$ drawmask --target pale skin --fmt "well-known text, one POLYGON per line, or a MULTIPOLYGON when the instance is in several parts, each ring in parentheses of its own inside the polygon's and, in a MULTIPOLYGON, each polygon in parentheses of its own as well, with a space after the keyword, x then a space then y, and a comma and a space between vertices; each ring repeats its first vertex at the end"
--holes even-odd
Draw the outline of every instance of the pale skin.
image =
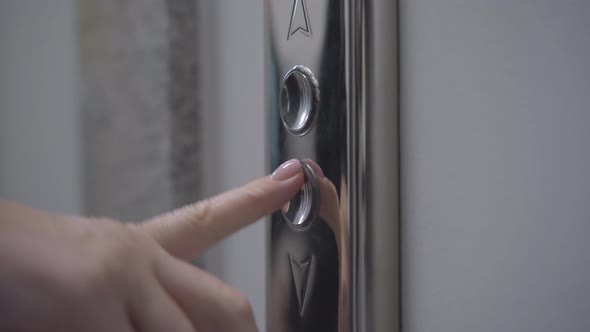
POLYGON ((279 167, 273 174, 256 180, 242 187, 136 224, 125 224, 115 220, 61 215, 33 209, 0 199, 0 331, 84 331, 159 332, 258 331, 251 306, 243 294, 188 262, 228 235, 277 210, 298 192, 306 179, 298 162, 292 160, 279 167))

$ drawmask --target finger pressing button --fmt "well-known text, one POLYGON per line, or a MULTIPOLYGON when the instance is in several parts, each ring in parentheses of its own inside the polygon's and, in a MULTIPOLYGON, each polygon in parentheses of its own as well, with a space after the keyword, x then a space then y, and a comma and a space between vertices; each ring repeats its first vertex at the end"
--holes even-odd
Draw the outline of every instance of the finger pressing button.
POLYGON ((310 165, 305 161, 300 160, 301 165, 306 177, 306 182, 296 196, 283 207, 282 213, 288 225, 294 229, 299 231, 308 229, 318 216, 319 212, 319 186, 318 179, 311 165, 310 165))

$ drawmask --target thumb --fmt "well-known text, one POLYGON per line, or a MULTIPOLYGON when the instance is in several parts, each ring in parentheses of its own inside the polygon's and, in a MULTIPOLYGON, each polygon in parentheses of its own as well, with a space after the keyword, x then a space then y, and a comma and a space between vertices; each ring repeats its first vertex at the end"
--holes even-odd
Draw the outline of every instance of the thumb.
POLYGON ((230 234, 279 209, 297 193, 305 181, 300 162, 294 158, 281 165, 272 175, 257 179, 241 187, 153 218, 137 226, 146 232, 171 254, 180 258, 187 259, 193 258, 212 245, 230 234))

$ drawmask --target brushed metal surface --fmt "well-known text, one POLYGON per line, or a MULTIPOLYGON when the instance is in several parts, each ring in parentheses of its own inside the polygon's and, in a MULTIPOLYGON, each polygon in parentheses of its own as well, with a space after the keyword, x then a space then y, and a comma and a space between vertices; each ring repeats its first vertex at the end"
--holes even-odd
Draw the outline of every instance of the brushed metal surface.
POLYGON ((397 1, 327 0, 265 0, 267 56, 266 60, 270 163, 271 170, 290 158, 311 159, 317 163, 325 176, 318 176, 320 191, 320 216, 307 230, 299 231, 288 226, 281 211, 271 217, 269 237, 268 331, 399 331, 399 235, 397 38, 397 1), (302 135, 294 135, 285 128, 280 116, 279 97, 283 76, 299 64, 309 68, 317 80, 320 95, 313 125, 302 135))

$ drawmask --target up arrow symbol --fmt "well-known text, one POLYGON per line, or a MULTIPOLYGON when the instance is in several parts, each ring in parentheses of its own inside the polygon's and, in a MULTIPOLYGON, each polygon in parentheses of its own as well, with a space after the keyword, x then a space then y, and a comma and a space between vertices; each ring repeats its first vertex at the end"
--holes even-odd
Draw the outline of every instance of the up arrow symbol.
POLYGON ((305 0, 294 0, 289 28, 288 40, 295 34, 299 32, 307 36, 311 36, 311 27, 308 14, 307 6, 305 0))

